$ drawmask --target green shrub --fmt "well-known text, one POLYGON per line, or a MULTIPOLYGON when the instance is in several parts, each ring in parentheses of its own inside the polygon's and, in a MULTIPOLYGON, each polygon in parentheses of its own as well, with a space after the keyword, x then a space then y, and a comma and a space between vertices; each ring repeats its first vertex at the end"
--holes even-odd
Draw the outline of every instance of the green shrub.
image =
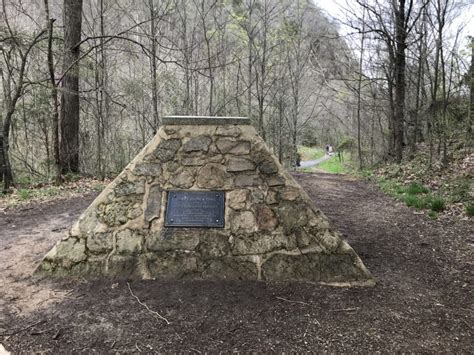
POLYGON ((444 210, 445 208, 445 202, 443 198, 439 197, 435 197, 431 199, 430 206, 431 210, 436 212, 440 212, 444 210))
POLYGON ((18 196, 23 200, 27 200, 31 198, 31 190, 27 189, 19 189, 18 192, 18 196))
POLYGON ((406 188, 406 192, 409 194, 416 195, 414 194, 428 193, 429 191, 429 189, 421 184, 417 182, 413 182, 406 188))
POLYGON ((466 214, 469 216, 474 216, 474 203, 469 203, 465 205, 466 214))

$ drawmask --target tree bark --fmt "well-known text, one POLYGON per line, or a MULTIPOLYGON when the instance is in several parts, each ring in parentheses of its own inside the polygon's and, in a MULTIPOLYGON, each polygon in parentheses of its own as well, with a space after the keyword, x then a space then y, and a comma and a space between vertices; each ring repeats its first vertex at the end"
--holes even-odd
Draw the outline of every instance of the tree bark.
POLYGON ((401 162, 403 154, 404 131, 403 127, 404 123, 405 91, 406 84, 405 80, 406 58, 405 52, 406 46, 406 39, 407 35, 405 9, 405 0, 398 0, 398 5, 395 9, 396 22, 395 33, 395 56, 394 60, 395 82, 395 93, 394 102, 395 100, 393 130, 394 128, 394 158, 397 163, 401 162))
POLYGON ((80 49, 78 44, 81 38, 82 6, 82 0, 64 0, 64 7, 63 11, 64 21, 64 48, 63 69, 64 75, 62 83, 60 119, 61 136, 60 145, 60 169, 62 174, 79 172, 79 63, 80 49))

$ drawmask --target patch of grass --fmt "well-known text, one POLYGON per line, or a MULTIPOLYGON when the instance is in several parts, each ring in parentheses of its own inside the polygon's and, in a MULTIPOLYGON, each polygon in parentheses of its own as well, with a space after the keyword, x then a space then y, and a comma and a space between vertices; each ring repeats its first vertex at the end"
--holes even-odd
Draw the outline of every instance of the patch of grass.
POLYGON ((326 172, 336 174, 340 174, 349 173, 350 169, 348 165, 344 164, 344 162, 340 162, 336 155, 325 161, 315 167, 316 169, 325 171, 326 172))
POLYGON ((469 203, 465 205, 465 210, 467 215, 470 216, 474 216, 474 203, 469 203))
POLYGON ((434 211, 430 210, 428 213, 428 217, 433 220, 437 219, 438 217, 438 213, 434 211))
POLYGON ((303 146, 299 146, 298 148, 298 152, 300 153, 302 162, 303 161, 310 160, 315 160, 320 158, 324 156, 325 154, 324 150, 320 148, 308 147, 303 146))
POLYGON ((26 200, 30 199, 32 195, 31 190, 22 188, 18 190, 18 195, 21 200, 26 200))
POLYGON ((429 192, 429 189, 421 184, 417 182, 412 182, 407 188, 406 186, 406 191, 407 193, 412 195, 419 194, 425 194, 429 192))
POLYGON ((444 199, 438 196, 431 199, 430 204, 431 211, 438 212, 444 211, 446 206, 445 203, 444 199))
POLYGON ((403 200, 407 206, 416 208, 417 210, 425 208, 427 206, 427 202, 425 198, 424 197, 410 194, 406 194, 403 198, 403 200))

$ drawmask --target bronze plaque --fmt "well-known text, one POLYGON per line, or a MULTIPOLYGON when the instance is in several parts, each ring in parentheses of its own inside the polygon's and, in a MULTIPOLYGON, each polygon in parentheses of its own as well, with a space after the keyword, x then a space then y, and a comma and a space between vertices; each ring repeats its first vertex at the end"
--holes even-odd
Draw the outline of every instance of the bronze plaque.
POLYGON ((165 227, 197 227, 224 228, 225 195, 223 191, 168 191, 167 205, 165 217, 165 227))

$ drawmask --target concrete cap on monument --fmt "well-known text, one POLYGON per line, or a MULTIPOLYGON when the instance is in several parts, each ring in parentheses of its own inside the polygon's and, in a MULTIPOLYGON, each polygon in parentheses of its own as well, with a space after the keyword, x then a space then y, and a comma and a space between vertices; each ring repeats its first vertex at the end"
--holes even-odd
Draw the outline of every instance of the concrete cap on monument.
POLYGON ((162 121, 163 125, 215 125, 219 126, 224 125, 250 125, 250 119, 246 117, 236 117, 214 116, 186 116, 175 115, 171 116, 166 116, 162 117, 162 121))

